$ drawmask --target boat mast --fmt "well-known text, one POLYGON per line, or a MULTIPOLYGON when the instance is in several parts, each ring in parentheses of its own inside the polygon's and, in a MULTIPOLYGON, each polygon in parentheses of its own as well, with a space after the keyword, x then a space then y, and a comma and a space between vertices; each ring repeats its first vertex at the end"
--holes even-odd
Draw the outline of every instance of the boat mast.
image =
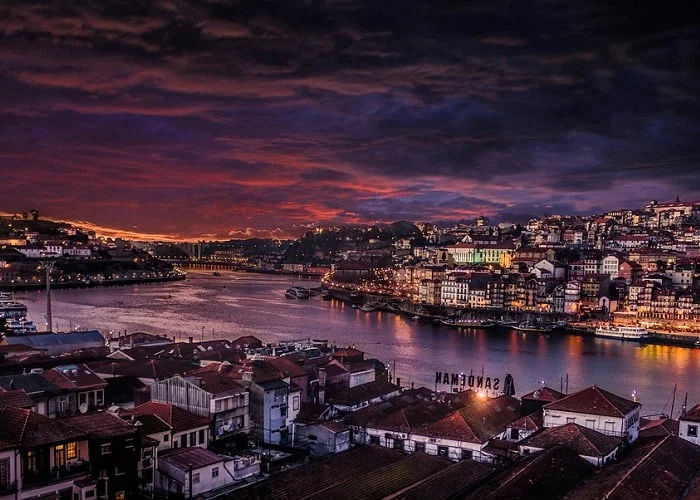
POLYGON ((675 403, 676 392, 677 388, 677 384, 674 384, 672 400, 670 415, 670 418, 673 419, 673 415, 675 403))

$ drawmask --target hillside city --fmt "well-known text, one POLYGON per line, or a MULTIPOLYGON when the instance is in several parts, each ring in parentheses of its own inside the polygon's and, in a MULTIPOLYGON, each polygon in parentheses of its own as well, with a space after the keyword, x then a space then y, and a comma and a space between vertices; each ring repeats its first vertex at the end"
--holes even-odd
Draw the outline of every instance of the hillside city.
POLYGON ((314 292, 355 306, 411 315, 417 321, 441 321, 456 327, 473 321, 538 327, 555 322, 582 333, 603 324, 640 325, 656 335, 651 341, 678 343, 695 350, 700 334, 700 202, 677 201, 587 216, 546 216, 523 223, 492 223, 484 216, 469 224, 434 225, 403 222, 355 227, 318 227, 296 240, 251 240, 173 244, 107 238, 70 224, 47 221, 36 211, 0 218, 0 308, 3 312, 0 355, 0 498, 118 499, 129 498, 570 498, 681 498, 700 494, 700 403, 679 398, 675 414, 646 416, 639 401, 605 389, 605 379, 571 393, 543 383, 517 398, 511 382, 473 374, 436 372, 434 388, 404 384, 385 360, 368 358, 361 349, 314 340, 269 343, 252 335, 204 341, 191 336, 185 341, 144 332, 108 334, 94 330, 57 332, 49 320, 43 328, 23 329, 22 305, 12 295, 14 291, 186 279, 188 269, 213 273, 230 270, 316 277, 322 283, 314 292))

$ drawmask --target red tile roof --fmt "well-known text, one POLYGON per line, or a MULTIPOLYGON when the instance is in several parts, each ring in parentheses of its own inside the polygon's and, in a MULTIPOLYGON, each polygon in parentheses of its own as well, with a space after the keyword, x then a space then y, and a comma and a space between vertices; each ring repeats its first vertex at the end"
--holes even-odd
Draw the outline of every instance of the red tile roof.
POLYGON ((666 418, 644 422, 644 418, 640 420, 639 438, 665 437, 671 435, 678 436, 679 432, 679 421, 666 418))
POLYGON ((685 415, 681 417, 682 420, 700 422, 700 404, 696 404, 696 405, 691 408, 691 409, 687 411, 685 415))
POLYGON ((541 401, 552 402, 564 398, 566 395, 562 393, 551 388, 545 386, 535 390, 521 397, 521 399, 527 399, 541 401))
POLYGON ((118 416, 109 412, 99 411, 101 412, 88 413, 67 418, 61 420, 62 422, 88 433, 92 436, 101 439, 106 439, 125 436, 132 436, 136 434, 136 429, 131 425, 127 423, 118 416))
POLYGON ((544 406, 545 410, 556 410, 600 415, 616 417, 623 417, 636 408, 641 407, 641 404, 621 397, 595 386, 592 386, 572 394, 544 406))
POLYGON ((187 448, 179 448, 166 450, 159 452, 158 460, 166 462, 175 467, 181 470, 188 471, 190 466, 194 469, 205 467, 222 462, 226 460, 231 460, 231 458, 226 456, 221 456, 215 453, 199 447, 191 447, 187 448))
POLYGON ((579 455, 595 457, 604 457, 608 455, 621 445, 622 440, 616 437, 605 435, 594 430, 586 428, 574 423, 570 423, 565 425, 549 428, 535 434, 523 440, 520 444, 524 446, 547 449, 559 445, 564 445, 579 455))
POLYGON ((31 409, 34 405, 33 401, 28 395, 24 389, 12 390, 5 390, 0 387, 0 407, 8 406, 12 406, 31 409))
POLYGON ((155 402, 152 401, 135 407, 132 411, 136 415, 141 415, 150 414, 155 415, 172 427, 175 432, 192 429, 208 425, 210 419, 193 414, 170 404, 155 402))
POLYGON ((537 431, 543 428, 543 415, 541 411, 539 411, 523 417, 522 417, 508 425, 508 427, 521 430, 528 431, 537 431))
POLYGON ((0 442, 13 443, 25 448, 50 445, 50 444, 87 439, 86 433, 62 422, 36 413, 31 410, 8 406, 0 409, 0 442))

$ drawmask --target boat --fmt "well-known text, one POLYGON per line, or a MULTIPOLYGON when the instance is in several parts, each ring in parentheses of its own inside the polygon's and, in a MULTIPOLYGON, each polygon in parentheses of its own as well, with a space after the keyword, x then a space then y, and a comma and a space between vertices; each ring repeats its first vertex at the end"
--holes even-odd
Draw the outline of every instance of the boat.
POLYGON ((540 333, 548 333, 552 331, 553 327, 549 324, 540 324, 528 322, 522 322, 518 324, 510 327, 517 331, 525 332, 540 333))
POLYGON ((285 293, 285 297, 292 299, 309 299, 310 295, 309 290, 302 287, 294 286, 287 289, 285 293))
POLYGON ((620 339, 621 340, 643 340, 649 337, 649 332, 644 327, 638 326, 625 326, 603 325, 605 326, 600 326, 595 329, 595 336, 620 339))
POLYGON ((482 328, 485 321, 469 318, 454 318, 452 319, 443 319, 439 322, 444 325, 459 328, 482 328))
POLYGON ((376 310, 376 308, 374 305, 367 303, 363 305, 359 308, 364 312, 372 312, 376 310))
POLYGON ((7 318, 22 319, 26 317, 27 313, 27 306, 14 300, 12 294, 7 292, 0 292, 0 318, 7 318))
POLYGON ((334 298, 329 294, 331 293, 326 292, 324 293, 322 293, 321 296, 322 300, 326 301, 330 301, 334 298))
POLYGON ((24 318, 19 319, 13 318, 6 321, 5 327, 10 331, 12 335, 19 335, 33 333, 37 333, 37 328, 35 324, 31 321, 24 318))

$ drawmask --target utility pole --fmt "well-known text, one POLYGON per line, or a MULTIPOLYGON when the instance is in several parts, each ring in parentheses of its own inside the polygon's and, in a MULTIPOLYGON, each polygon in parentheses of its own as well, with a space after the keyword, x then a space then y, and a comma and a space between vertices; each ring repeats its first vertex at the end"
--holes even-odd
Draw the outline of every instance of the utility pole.
POLYGON ((45 260, 44 262, 46 277, 45 276, 46 286, 46 322, 47 326, 46 328, 48 333, 52 333, 52 318, 51 295, 51 273, 53 269, 54 265, 53 261, 45 260))

